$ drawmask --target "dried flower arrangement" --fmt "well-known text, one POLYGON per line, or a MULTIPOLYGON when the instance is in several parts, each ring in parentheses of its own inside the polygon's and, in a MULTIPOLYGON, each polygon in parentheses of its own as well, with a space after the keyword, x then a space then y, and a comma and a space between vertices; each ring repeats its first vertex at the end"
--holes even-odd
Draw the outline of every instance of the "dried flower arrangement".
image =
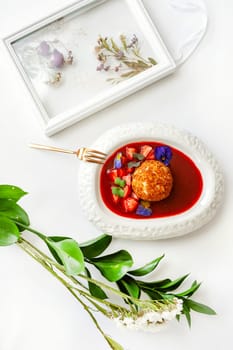
POLYGON ((96 43, 98 44, 95 48, 95 52, 99 63, 97 67, 97 71, 114 72, 117 76, 108 78, 107 81, 116 84, 122 81, 122 80, 130 78, 152 67, 157 64, 156 60, 151 57, 145 58, 141 55, 138 37, 134 34, 129 41, 125 35, 121 34, 119 38, 119 44, 112 38, 104 37, 100 35, 96 43))

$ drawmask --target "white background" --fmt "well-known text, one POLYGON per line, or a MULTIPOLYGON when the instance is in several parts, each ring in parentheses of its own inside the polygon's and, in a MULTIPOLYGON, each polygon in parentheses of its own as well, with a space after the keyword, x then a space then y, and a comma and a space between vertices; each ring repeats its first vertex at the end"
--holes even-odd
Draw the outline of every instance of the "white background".
MULTIPOLYGON (((152 278, 177 277, 191 271, 189 283, 196 279, 204 282, 194 299, 214 307, 219 315, 211 316, 193 313, 193 323, 191 332, 184 321, 171 323, 168 329, 157 334, 137 333, 116 328, 114 324, 102 317, 98 318, 105 332, 117 340, 128 350, 148 349, 179 350, 209 349, 216 350, 222 347, 227 350, 232 349, 232 297, 233 293, 232 260, 233 164, 232 158, 233 142, 232 134, 233 88, 233 42, 232 38, 233 26, 233 2, 229 0, 206 0, 209 16, 209 24, 206 36, 191 58, 173 75, 82 121, 70 128, 49 139, 44 136, 36 118, 30 100, 25 94, 12 65, 0 51, 0 182, 18 185, 30 193, 20 203, 28 211, 33 227, 51 235, 71 235, 81 242, 100 233, 84 217, 79 206, 77 195, 77 160, 71 156, 36 151, 27 148, 30 141, 74 148, 90 143, 108 129, 125 121, 148 120, 167 122, 188 130, 202 139, 217 157, 224 171, 226 188, 223 205, 212 222, 198 231, 178 239, 150 242, 139 242, 114 240, 111 250, 125 248, 133 254, 136 267, 166 252, 166 259, 152 278)), ((97 331, 86 313, 59 283, 15 246, 0 249, 0 350, 19 350, 110 349, 97 331)), ((59 0, 52 0, 33 2, 26 0, 9 0, 0 2, 0 33, 2 37, 38 19, 62 4, 59 0)))

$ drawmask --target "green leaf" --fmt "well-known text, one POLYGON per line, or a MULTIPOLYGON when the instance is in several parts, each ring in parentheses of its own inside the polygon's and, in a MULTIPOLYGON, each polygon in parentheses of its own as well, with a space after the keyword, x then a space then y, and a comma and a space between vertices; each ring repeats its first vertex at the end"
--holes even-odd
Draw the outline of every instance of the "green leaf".
POLYGON ((185 316, 189 326, 191 329, 191 322, 190 309, 187 303, 186 304, 186 299, 183 303, 183 308, 182 312, 185 316))
POLYGON ((30 223, 29 218, 27 214, 19 205, 14 202, 16 201, 4 199, 0 199, 0 215, 2 216, 9 217, 7 218, 20 222, 18 223, 22 223, 24 225, 29 226, 30 223))
POLYGON ((79 247, 78 243, 74 240, 70 238, 66 237, 47 237, 45 241, 50 249, 54 250, 64 266, 67 273, 67 274, 72 275, 76 275, 84 271, 85 266, 84 265, 84 258, 81 250, 79 247))
POLYGON ((138 167, 141 163, 139 160, 139 162, 135 162, 133 161, 128 163, 128 168, 138 167))
POLYGON ((121 250, 117 252, 112 254, 97 258, 90 259, 90 263, 92 263, 101 273, 105 278, 112 282, 115 282, 122 278, 133 264, 133 260, 131 256, 128 252, 124 250, 121 250))
POLYGON ((148 59, 150 62, 151 63, 154 65, 158 64, 157 63, 156 60, 155 61, 152 57, 148 57, 148 59))
POLYGON ((111 188, 112 194, 113 194, 119 197, 124 197, 124 190, 122 188, 113 186, 111 188))
POLYGON ((140 296, 140 289, 137 284, 135 280, 129 276, 125 275, 124 277, 117 282, 117 284, 119 288, 122 292, 131 296, 135 298, 139 298, 140 296))
POLYGON ((114 182, 115 184, 121 186, 119 187, 124 187, 126 183, 126 181, 121 179, 120 177, 117 177, 114 182))
POLYGON ((133 157, 141 161, 142 160, 146 157, 145 156, 139 153, 133 153, 133 157))
POLYGON ((159 257, 148 263, 142 267, 134 270, 129 271, 128 274, 135 276, 144 276, 150 273, 158 266, 159 262, 163 259, 164 255, 163 253, 163 255, 159 257))
MULTIPOLYGON (((88 281, 88 285, 91 296, 92 294, 95 297, 100 299, 103 300, 108 298, 106 294, 100 287, 93 283, 89 282, 88 281)), ((88 277, 91 278, 91 275, 88 269, 86 267, 85 269, 88 277)))
POLYGON ((84 256, 87 258, 92 258, 98 256, 104 251, 105 251, 110 244, 112 240, 112 236, 104 234, 92 240, 82 243, 79 245, 82 251, 84 256))
POLYGON ((191 287, 185 291, 175 295, 178 297, 189 297, 193 295, 198 289, 200 287, 201 283, 197 283, 197 281, 194 281, 191 287))
POLYGON ((50 245, 48 245, 46 241, 46 243, 47 245, 49 250, 50 251, 52 255, 59 264, 63 266, 63 261, 62 261, 57 253, 54 248, 50 245))
POLYGON ((16 186, 8 185, 0 185, 0 199, 11 199, 17 202, 21 197, 27 194, 28 193, 23 191, 23 190, 16 186))
POLYGON ((145 294, 146 293, 152 300, 159 300, 163 299, 163 295, 158 291, 150 289, 151 288, 142 287, 141 288, 145 294))
POLYGON ((108 343, 110 346, 112 350, 124 350, 124 349, 121 345, 111 338, 109 336, 105 335, 105 338, 108 343))
POLYGON ((15 223, 11 221, 11 220, 5 217, 0 217, 0 246, 6 246, 11 245, 17 242, 20 236, 20 233, 15 223))
POLYGON ((197 312, 210 315, 216 315, 216 312, 211 308, 203 304, 197 302, 187 298, 186 303, 189 307, 191 309, 197 312))
POLYGON ((188 276, 190 274, 186 274, 188 275, 185 275, 173 281, 169 282, 166 284, 160 287, 160 290, 167 291, 165 292, 170 291, 177 289, 183 282, 188 276))
POLYGON ((151 290, 156 289, 158 289, 162 287, 162 286, 167 284, 171 282, 171 280, 167 278, 167 279, 151 282, 146 282, 137 280, 137 282, 140 286, 144 286, 151 289, 151 290))

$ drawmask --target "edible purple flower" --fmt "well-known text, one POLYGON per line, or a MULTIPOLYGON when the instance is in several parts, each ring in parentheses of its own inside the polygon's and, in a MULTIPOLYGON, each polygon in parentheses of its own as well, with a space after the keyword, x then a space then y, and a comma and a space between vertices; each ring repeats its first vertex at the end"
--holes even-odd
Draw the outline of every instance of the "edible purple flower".
POLYGON ((144 216, 146 217, 151 216, 152 212, 152 209, 150 208, 145 208, 143 205, 139 204, 137 208, 136 213, 138 215, 144 216))
POLYGON ((155 156, 156 160, 157 160, 161 161, 164 165, 168 166, 169 165, 172 158, 172 151, 170 147, 168 146, 159 146, 155 148, 155 156))

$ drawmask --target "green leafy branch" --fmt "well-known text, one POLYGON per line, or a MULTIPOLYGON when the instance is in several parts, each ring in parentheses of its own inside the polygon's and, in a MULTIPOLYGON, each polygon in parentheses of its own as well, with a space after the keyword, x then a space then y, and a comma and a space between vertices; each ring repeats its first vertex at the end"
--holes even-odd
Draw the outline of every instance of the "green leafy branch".
POLYGON ((137 269, 132 269, 133 260, 128 251, 122 250, 106 255, 101 255, 110 245, 112 237, 104 234, 90 241, 79 244, 73 239, 69 237, 48 236, 32 228, 27 213, 17 202, 27 193, 17 187, 9 185, 0 185, 0 246, 5 246, 16 244, 40 264, 63 284, 88 313, 99 331, 113 350, 123 350, 121 345, 104 333, 93 312, 100 312, 112 320, 116 320, 125 326, 127 321, 136 324, 138 319, 147 316, 159 317, 159 321, 146 320, 146 324, 160 324, 166 321, 164 314, 168 312, 175 314, 176 318, 180 320, 180 314, 184 314, 191 327, 191 310, 210 315, 214 315, 216 311, 191 299, 192 295, 198 290, 201 284, 196 281, 185 291, 177 292, 177 290, 189 275, 185 275, 174 280, 167 278, 149 283, 140 279, 153 272, 164 257, 163 255, 137 269), (35 235, 45 243, 52 257, 44 253, 22 236, 25 230, 35 235), (96 267, 108 283, 107 284, 92 277, 89 266, 96 267), (116 304, 110 301, 111 294, 117 296, 126 303, 126 307, 121 304, 116 304), (177 301, 182 302, 182 309, 177 310, 177 301), (109 282, 117 283, 113 288, 109 282))

